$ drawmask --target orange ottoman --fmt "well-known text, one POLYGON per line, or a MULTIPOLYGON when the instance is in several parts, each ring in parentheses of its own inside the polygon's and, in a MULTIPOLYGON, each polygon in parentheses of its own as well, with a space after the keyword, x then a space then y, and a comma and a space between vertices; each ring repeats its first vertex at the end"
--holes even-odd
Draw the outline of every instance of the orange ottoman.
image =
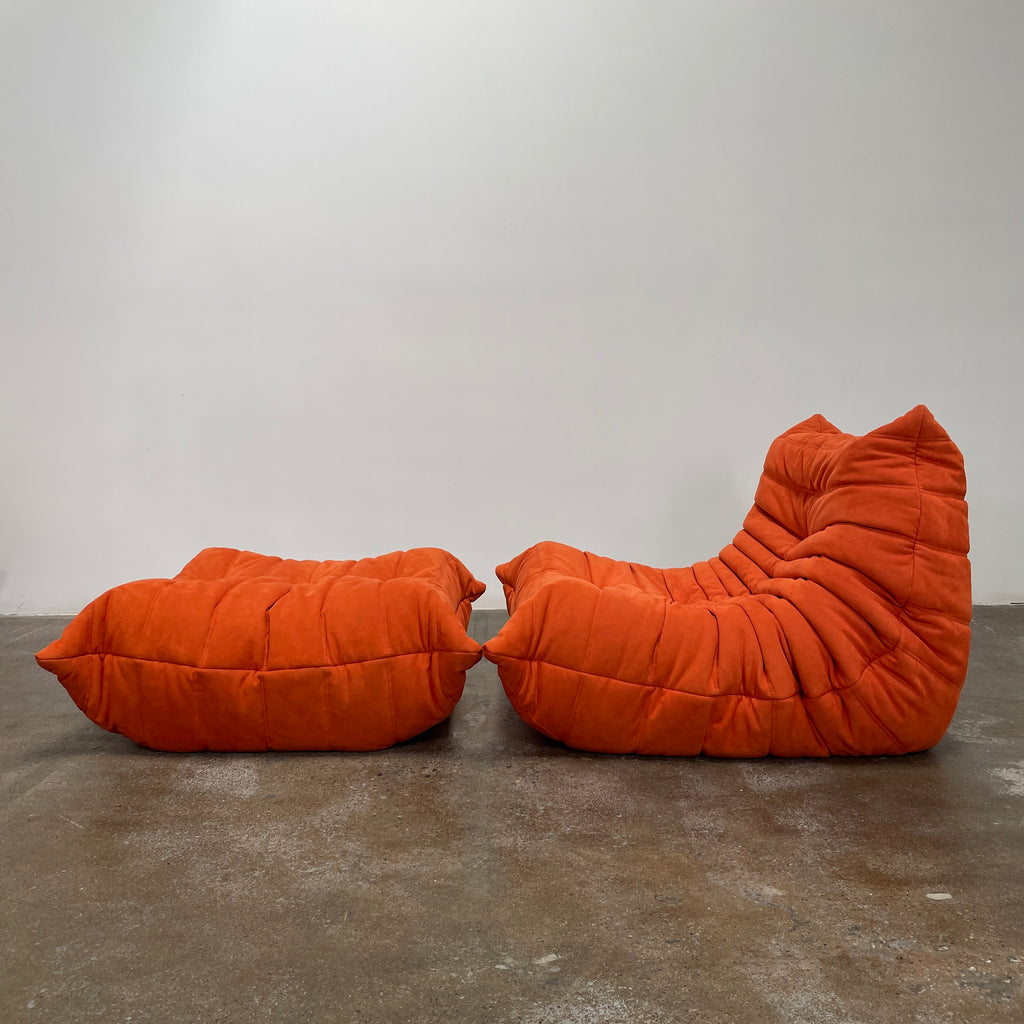
POLYGON ((79 708, 95 723, 150 748, 169 751, 374 750, 408 739, 447 718, 462 694, 466 671, 480 659, 481 648, 465 634, 472 603, 485 589, 454 556, 437 548, 423 548, 355 561, 295 561, 224 548, 202 550, 175 578, 141 580, 113 588, 86 607, 57 640, 37 654, 38 664, 57 675, 79 708))
POLYGON ((544 541, 496 570, 504 588, 511 619, 485 647, 520 718, 552 738, 592 751, 736 757, 898 754, 926 749, 942 738, 955 710, 966 672, 970 641, 971 595, 965 475, 960 451, 923 405, 863 437, 845 434, 819 415, 802 422, 776 439, 768 453, 753 506, 734 542, 708 561, 666 570, 596 556, 565 545, 544 541))

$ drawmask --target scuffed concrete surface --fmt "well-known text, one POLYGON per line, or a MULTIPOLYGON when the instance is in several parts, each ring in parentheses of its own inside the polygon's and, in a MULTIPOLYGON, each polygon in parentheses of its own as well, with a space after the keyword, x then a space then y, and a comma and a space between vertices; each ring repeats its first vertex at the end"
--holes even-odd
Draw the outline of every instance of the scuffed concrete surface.
MULTIPOLYGON (((508 1024, 776 1024, 1017 1022, 1024 1013, 1024 608, 976 608, 971 668, 958 714, 945 740, 932 752, 895 759, 720 761, 599 756, 574 752, 541 738, 516 719, 489 664, 478 665, 451 720, 399 748, 375 754, 170 755, 146 751, 89 723, 31 655, 58 634, 66 618, 0 618, 0 807, 0 1018, 5 1024, 105 1022, 218 1024, 504 1022, 508 1024)), ((473 617, 478 639, 496 633, 504 617, 494 611, 473 617)))

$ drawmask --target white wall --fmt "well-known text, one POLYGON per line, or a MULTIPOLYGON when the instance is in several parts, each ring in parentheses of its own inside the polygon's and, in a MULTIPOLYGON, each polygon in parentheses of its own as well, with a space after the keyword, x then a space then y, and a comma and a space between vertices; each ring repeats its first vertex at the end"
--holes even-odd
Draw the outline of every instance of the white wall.
POLYGON ((1024 600, 1024 418, 1019 397, 1024 371, 1024 4, 981 0, 644 0, 275 0, 0 0, 0 369, 3 379, 0 532, 0 612, 70 612, 125 579, 172 574, 203 545, 225 544, 296 557, 353 557, 427 543, 450 548, 490 585, 481 607, 501 604, 492 566, 544 537, 655 565, 685 564, 716 552, 741 525, 770 439, 814 411, 859 434, 925 401, 964 450, 969 475, 976 601, 1024 600))

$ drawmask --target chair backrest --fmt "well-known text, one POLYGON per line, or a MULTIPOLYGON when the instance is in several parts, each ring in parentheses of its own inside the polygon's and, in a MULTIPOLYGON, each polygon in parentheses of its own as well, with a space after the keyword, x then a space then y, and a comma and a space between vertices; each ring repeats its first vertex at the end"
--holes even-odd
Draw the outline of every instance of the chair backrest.
POLYGON ((769 575, 793 578, 795 562, 830 589, 864 585, 888 594, 896 605, 927 608, 970 619, 969 539, 964 464, 960 451, 925 406, 920 405, 895 421, 863 436, 847 435, 819 415, 806 420, 782 434, 771 444, 752 508, 743 527, 777 556, 769 575))
MULTIPOLYGON (((804 696, 811 698, 816 729, 824 736, 845 737, 856 722, 865 735, 878 726, 893 738, 888 751, 924 750, 939 740, 948 725, 967 672, 971 646, 971 572, 964 458, 926 407, 919 406, 893 422, 860 437, 847 434, 817 415, 780 435, 770 447, 754 504, 733 543, 723 555, 756 600, 773 602, 804 696), (816 647, 824 652, 820 660, 811 655, 816 647)), ((829 749, 842 752, 845 740, 837 739, 829 749)))
POLYGON ((938 740, 953 712, 966 671, 970 644, 971 588, 966 483, 962 454, 925 406, 918 406, 900 418, 863 436, 847 435, 820 416, 811 417, 782 434, 770 447, 753 505, 730 550, 730 562, 747 567, 740 573, 753 594, 783 599, 815 635, 831 657, 828 678, 802 678, 805 696, 865 683, 858 692, 883 709, 877 715, 893 717, 889 706, 900 700, 908 711, 894 715, 913 724, 923 694, 940 703, 927 731, 910 729, 905 749, 921 749, 938 740))

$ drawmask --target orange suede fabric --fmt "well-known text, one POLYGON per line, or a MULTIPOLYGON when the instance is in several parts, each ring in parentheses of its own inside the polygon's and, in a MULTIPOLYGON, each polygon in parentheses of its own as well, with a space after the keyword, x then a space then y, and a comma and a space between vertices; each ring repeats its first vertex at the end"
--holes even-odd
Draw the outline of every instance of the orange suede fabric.
POLYGON ((95 723, 152 748, 169 751, 373 750, 410 738, 448 717, 463 692, 466 671, 482 656, 479 645, 465 634, 472 603, 485 589, 455 557, 439 549, 423 548, 355 561, 294 561, 225 548, 203 550, 173 579, 141 580, 116 587, 95 600, 72 621, 59 639, 37 654, 38 664, 56 674, 81 710, 95 723))
POLYGON ((498 569, 511 617, 499 635, 484 645, 519 716, 538 730, 573 747, 594 751, 735 757, 897 754, 926 749, 942 738, 956 707, 969 656, 971 601, 966 483, 961 453, 924 405, 861 438, 843 433, 819 415, 800 423, 772 443, 754 501, 742 529, 718 557, 684 568, 663 570, 604 558, 551 542, 540 543, 498 569))

